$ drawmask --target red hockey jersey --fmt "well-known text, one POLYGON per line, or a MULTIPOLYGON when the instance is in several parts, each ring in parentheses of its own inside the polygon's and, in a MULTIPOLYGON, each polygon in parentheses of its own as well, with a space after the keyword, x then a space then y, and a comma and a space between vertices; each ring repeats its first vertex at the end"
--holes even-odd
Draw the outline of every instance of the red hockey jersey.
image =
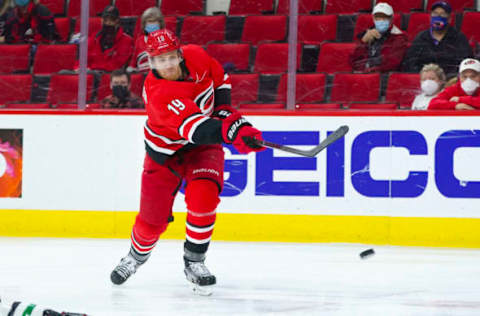
POLYGON ((208 55, 200 46, 194 45, 181 46, 184 61, 188 74, 186 80, 172 81, 158 78, 151 70, 144 83, 143 96, 148 117, 144 129, 145 140, 147 152, 163 155, 171 155, 189 143, 193 143, 193 135, 198 126, 210 118, 215 106, 225 104, 225 100, 229 100, 231 85, 229 75, 225 74, 220 63, 208 55), (223 98, 224 94, 228 94, 228 98, 223 98))

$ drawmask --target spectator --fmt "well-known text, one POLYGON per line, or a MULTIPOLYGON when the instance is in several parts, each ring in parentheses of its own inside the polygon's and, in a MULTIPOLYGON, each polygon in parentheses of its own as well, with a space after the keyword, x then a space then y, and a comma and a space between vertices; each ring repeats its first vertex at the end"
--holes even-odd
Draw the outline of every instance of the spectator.
POLYGON ((97 34, 93 34, 89 37, 88 48, 88 68, 94 70, 112 71, 126 66, 131 56, 132 52, 133 41, 131 37, 124 32, 120 25, 119 11, 114 5, 110 5, 104 8, 102 15, 102 28, 97 34))
POLYGON ((39 0, 15 0, 14 16, 11 27, 11 34, 7 35, 8 41, 6 42, 15 43, 20 43, 24 42, 35 43, 52 43, 59 39, 59 37, 55 25, 53 15, 47 7, 39 3, 39 0))
POLYGON ((461 62, 459 70, 459 81, 454 85, 447 88, 431 101, 427 109, 446 109, 467 110, 480 109, 480 62, 475 59, 467 58, 461 62))
POLYGON ((412 110, 426 110, 431 100, 438 95, 438 93, 445 87, 446 77, 444 71, 438 65, 434 64, 429 64, 424 66, 420 72, 420 77, 421 87, 422 93, 416 96, 413 102, 412 106, 412 110))
POLYGON ((12 5, 11 0, 4 0, 0 7, 0 44, 7 43, 11 43, 15 40, 12 35, 12 29, 15 19, 14 11, 12 5))
POLYGON ((141 28, 143 32, 143 35, 139 35, 135 42, 134 53, 131 60, 128 70, 129 72, 136 71, 148 71, 149 67, 148 56, 146 50, 146 42, 148 34, 154 31, 165 28, 165 24, 163 16, 160 11, 157 7, 151 7, 144 11, 141 17, 141 28))
POLYGON ((458 66, 463 59, 473 56, 468 40, 464 34, 458 31, 450 24, 452 20, 452 9, 449 3, 445 1, 437 1, 432 6, 430 28, 419 33, 408 50, 403 65, 403 70, 410 72, 418 72, 425 64, 436 63, 444 70, 448 77, 456 74, 458 70, 458 66))
POLYGON ((385 72, 398 70, 403 59, 408 43, 407 37, 398 27, 393 24, 393 18, 394 12, 392 7, 387 3, 378 3, 374 8, 372 13, 373 17, 374 26, 357 35, 358 43, 350 59, 351 64, 354 71, 367 72, 373 72, 378 71, 385 72))
POLYGON ((130 75, 129 73, 122 69, 118 69, 111 73, 110 86, 113 94, 108 96, 100 102, 103 108, 144 108, 144 104, 141 98, 136 95, 130 91, 131 86, 130 75))

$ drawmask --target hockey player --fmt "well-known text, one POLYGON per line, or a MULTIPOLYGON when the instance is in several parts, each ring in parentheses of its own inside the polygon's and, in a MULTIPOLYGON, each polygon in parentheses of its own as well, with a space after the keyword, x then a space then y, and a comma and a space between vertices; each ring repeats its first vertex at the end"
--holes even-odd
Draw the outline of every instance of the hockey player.
POLYGON ((192 45, 180 46, 176 36, 165 28, 149 34, 147 41, 147 50, 151 70, 145 80, 143 94, 148 118, 144 128, 146 151, 142 180, 140 210, 132 230, 130 251, 111 273, 111 281, 116 284, 122 284, 148 259, 159 238, 172 220, 172 205, 183 180, 186 182, 185 199, 187 208, 186 239, 184 246, 184 272, 188 281, 193 284, 193 289, 203 295, 211 295, 211 286, 216 283, 216 278, 207 268, 204 263, 205 257, 212 234, 216 216, 215 210, 220 201, 219 196, 223 186, 224 154, 221 143, 232 144, 241 153, 257 152, 265 149, 252 142, 251 138, 262 139, 261 132, 253 126, 234 109, 230 105, 230 79, 218 62, 207 54, 200 46, 192 45))

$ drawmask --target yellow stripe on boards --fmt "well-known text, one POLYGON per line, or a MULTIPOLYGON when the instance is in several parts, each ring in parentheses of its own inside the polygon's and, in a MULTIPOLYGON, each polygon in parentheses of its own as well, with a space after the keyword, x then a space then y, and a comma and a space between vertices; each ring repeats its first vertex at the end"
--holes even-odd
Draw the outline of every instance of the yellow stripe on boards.
MULTIPOLYGON (((213 235, 213 240, 238 241, 306 242, 328 242, 401 245, 410 246, 458 247, 480 248, 480 218, 428 218, 373 216, 292 215, 262 214, 233 214, 219 213, 213 235)), ((103 238, 129 238, 137 212, 87 211, 12 210, 0 210, 0 236, 31 237, 103 238)), ((174 213, 175 221, 170 224, 162 239, 185 239, 185 213, 174 213)))

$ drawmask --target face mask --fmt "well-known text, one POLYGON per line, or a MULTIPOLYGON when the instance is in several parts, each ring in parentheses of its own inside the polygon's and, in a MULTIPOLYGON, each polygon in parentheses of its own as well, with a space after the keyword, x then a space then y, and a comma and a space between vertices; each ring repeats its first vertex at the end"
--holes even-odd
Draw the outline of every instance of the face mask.
POLYGON ((421 82, 421 88, 424 93, 428 96, 430 96, 434 94, 438 91, 439 87, 439 85, 436 81, 428 79, 421 82))
POLYGON ((390 26, 390 21, 388 20, 381 20, 377 21, 374 21, 375 25, 375 27, 380 33, 384 33, 387 32, 390 26))
POLYGON ((150 24, 146 24, 144 30, 146 31, 144 32, 150 33, 155 31, 160 30, 160 26, 156 23, 148 23, 150 24))
POLYGON ((30 1, 31 0, 15 0, 15 4, 18 6, 23 6, 21 7, 28 5, 30 1))
POLYGON ((433 16, 435 17, 431 17, 431 26, 433 30, 440 31, 444 29, 448 24, 448 18, 439 16, 433 16))
POLYGON ((111 35, 116 33, 116 28, 118 28, 114 25, 107 25, 103 24, 102 27, 102 33, 104 33, 106 35, 111 35))
POLYGON ((114 96, 123 101, 124 100, 129 96, 128 86, 118 85, 116 85, 112 87, 112 91, 114 96))
POLYGON ((466 80, 461 83, 461 86, 464 91, 467 95, 473 95, 475 91, 476 91, 480 84, 477 82, 469 78, 466 79, 466 80))

